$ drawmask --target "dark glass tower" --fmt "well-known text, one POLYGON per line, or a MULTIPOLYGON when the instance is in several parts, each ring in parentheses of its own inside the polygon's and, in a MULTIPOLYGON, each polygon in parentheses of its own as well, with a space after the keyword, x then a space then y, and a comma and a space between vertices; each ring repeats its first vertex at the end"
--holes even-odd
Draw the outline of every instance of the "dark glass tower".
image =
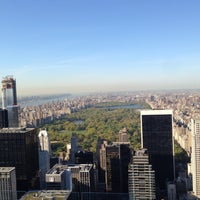
POLYGON ((155 172, 156 183, 156 187, 162 190, 166 188, 166 181, 174 181, 174 155, 173 150, 172 119, 172 110, 150 110, 148 111, 141 111, 141 138, 142 148, 148 149, 149 155, 150 164, 152 164, 152 167, 155 172))
POLYGON ((4 128, 0 130, 0 167, 16 167, 17 191, 25 191, 33 189, 38 189, 39 183, 38 175, 39 169, 38 148, 37 133, 37 129, 23 128, 4 128))
POLYGON ((116 143, 102 145, 100 158, 101 162, 101 167, 105 172, 105 178, 106 190, 107 192, 122 193, 127 193, 128 191, 128 166, 130 162, 131 157, 131 153, 129 145, 129 143, 120 143, 114 142, 116 143))
POLYGON ((0 107, 0 128, 7 128, 8 126, 8 111, 5 109, 1 109, 0 107))

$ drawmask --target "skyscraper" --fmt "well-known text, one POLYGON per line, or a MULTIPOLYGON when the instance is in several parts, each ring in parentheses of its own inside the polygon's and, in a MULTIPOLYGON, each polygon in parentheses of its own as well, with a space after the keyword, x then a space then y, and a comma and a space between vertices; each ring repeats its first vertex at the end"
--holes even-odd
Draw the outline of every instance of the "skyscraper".
POLYGON ((0 199, 3 200, 16 200, 17 198, 16 181, 16 177, 15 168, 13 167, 0 167, 0 199))
POLYGON ((119 131, 119 142, 128 142, 128 139, 127 130, 128 129, 124 128, 123 129, 119 131))
POLYGON ((105 172, 105 177, 106 191, 108 192, 123 193, 127 193, 128 191, 128 165, 130 161, 131 155, 129 144, 130 143, 121 143, 117 142, 110 144, 109 145, 104 142, 101 149, 100 162, 101 167, 105 172))
POLYGON ((199 188, 200 182, 200 119, 196 120, 192 119, 191 121, 192 139, 192 146, 191 163, 191 169, 192 175, 193 189, 194 195, 196 195, 199 199, 200 197, 200 186, 199 188))
POLYGON ((161 190, 166 189, 166 182, 174 180, 174 162, 173 143, 173 139, 172 110, 147 110, 145 111, 141 111, 141 144, 142 148, 146 148, 149 153, 150 164, 152 165, 152 169, 155 170, 156 186, 161 190))
POLYGON ((70 158, 70 163, 74 164, 75 162, 75 154, 78 150, 78 140, 76 134, 77 133, 72 133, 71 142, 70 158))
POLYGON ((39 181, 38 177, 39 167, 38 150, 37 129, 29 128, 4 128, 0 130, 0 167, 15 167, 16 171, 17 186, 17 190, 28 191, 26 190, 33 189, 38 189, 38 185, 39 181))
POLYGON ((0 107, 0 128, 7 128, 8 126, 8 111, 5 109, 1 109, 0 107))
POLYGON ((149 163, 149 158, 148 153, 146 149, 142 149, 137 151, 135 155, 133 156, 133 160, 132 164, 129 165, 129 172, 128 176, 129 184, 129 199, 132 200, 139 200, 143 199, 154 200, 156 199, 155 190, 155 171, 152 170, 152 166, 149 163))
POLYGON ((16 84, 16 80, 12 77, 14 76, 7 76, 3 78, 2 83, 2 108, 8 110, 8 126, 11 127, 17 127, 19 126, 18 111, 19 107, 17 104, 17 99, 16 84))
POLYGON ((40 181, 40 189, 45 189, 45 176, 46 172, 50 169, 50 155, 51 151, 50 142, 49 138, 48 133, 46 130, 40 130, 39 135, 38 133, 39 143, 39 159, 40 181))

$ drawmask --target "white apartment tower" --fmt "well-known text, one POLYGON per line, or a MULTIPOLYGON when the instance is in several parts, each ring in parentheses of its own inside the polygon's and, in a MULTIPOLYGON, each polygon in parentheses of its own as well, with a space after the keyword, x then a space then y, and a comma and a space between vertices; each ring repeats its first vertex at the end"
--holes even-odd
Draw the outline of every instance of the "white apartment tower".
POLYGON ((38 137, 39 137, 40 151, 49 151, 47 152, 51 153, 51 149, 49 137, 48 132, 45 130, 40 130, 38 137))
POLYGON ((45 189, 45 176, 46 172, 50 169, 50 155, 51 151, 50 142, 48 134, 49 133, 45 130, 40 130, 38 137, 39 139, 39 160, 40 178, 40 187, 41 189, 45 189))
POLYGON ((191 164, 192 179, 193 185, 193 191, 195 196, 200 197, 200 186, 199 188, 200 182, 200 119, 196 120, 192 119, 191 122, 192 140, 192 147, 191 164))
POLYGON ((155 184, 155 172, 156 171, 152 170, 152 167, 149 163, 149 158, 148 154, 147 149, 141 149, 136 152, 136 153, 133 157, 133 163, 129 165, 128 176, 129 200, 134 200, 144 200, 142 199, 155 200, 156 199, 155 184))

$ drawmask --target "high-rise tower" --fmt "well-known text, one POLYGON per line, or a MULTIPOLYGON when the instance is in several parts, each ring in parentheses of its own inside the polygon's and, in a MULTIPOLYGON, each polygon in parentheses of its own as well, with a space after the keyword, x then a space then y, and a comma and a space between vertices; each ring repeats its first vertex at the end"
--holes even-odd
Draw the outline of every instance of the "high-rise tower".
POLYGON ((166 181, 174 181, 174 162, 173 143, 173 139, 172 110, 147 110, 145 111, 141 111, 141 143, 142 148, 146 148, 148 150, 150 163, 152 166, 152 168, 155 172, 156 184, 157 188, 162 189, 160 190, 166 189, 166 181))
POLYGON ((16 181, 16 175, 15 168, 13 167, 0 167, 0 199, 5 200, 16 200, 17 198, 16 181))
POLYGON ((156 199, 155 190, 155 173, 152 169, 152 167, 149 163, 149 158, 148 153, 146 149, 139 149, 133 157, 133 162, 129 166, 129 172, 128 176, 129 182, 129 199, 132 200, 138 200, 143 199, 154 200, 156 199))
POLYGON ((38 184, 39 182, 38 177, 39 167, 38 150, 37 129, 29 128, 4 128, 0 130, 0 167, 15 167, 16 170, 17 188, 18 191, 26 191, 32 189, 38 189, 38 184))
POLYGON ((124 127, 123 129, 119 131, 119 142, 128 142, 128 138, 127 129, 124 127))
POLYGON ((2 83, 2 108, 8 110, 8 126, 11 127, 17 127, 19 126, 18 115, 18 111, 19 107, 17 104, 17 99, 16 84, 16 80, 12 77, 14 76, 7 76, 3 78, 2 83))
POLYGON ((115 143, 110 144, 106 144, 106 143, 102 144, 100 155, 100 165, 103 171, 105 171, 105 177, 106 191, 108 192, 127 193, 128 191, 128 165, 130 161, 131 157, 131 153, 129 145, 131 144, 127 143, 113 142, 115 143))
POLYGON ((200 186, 199 188, 200 182, 200 119, 198 120, 191 119, 192 137, 192 147, 191 164, 192 179, 193 185, 193 191, 196 196, 200 198, 200 186))
POLYGON ((50 142, 48 134, 49 133, 45 130, 40 130, 39 135, 38 133, 39 143, 39 164, 40 174, 39 172, 40 180, 40 189, 45 189, 45 176, 46 172, 50 169, 50 155, 51 151, 50 142))

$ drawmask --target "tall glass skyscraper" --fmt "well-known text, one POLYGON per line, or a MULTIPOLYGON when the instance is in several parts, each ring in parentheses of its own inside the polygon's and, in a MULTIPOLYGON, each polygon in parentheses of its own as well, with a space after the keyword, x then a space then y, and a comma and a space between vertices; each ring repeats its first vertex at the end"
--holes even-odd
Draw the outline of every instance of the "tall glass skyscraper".
POLYGON ((18 113, 19 107, 17 103, 17 99, 16 84, 16 80, 12 77, 14 76, 7 76, 3 78, 2 83, 2 108, 8 110, 8 126, 11 127, 18 127, 19 125, 18 113))
POLYGON ((166 181, 174 181, 174 162, 173 139, 173 133, 172 110, 148 110, 144 111, 141 111, 141 140, 142 148, 147 148, 149 155, 149 160, 153 170, 155 171, 156 187, 162 190, 166 189, 166 181))
POLYGON ((21 191, 25 191, 33 189, 39 189, 39 181, 38 176, 39 170, 38 147, 37 133, 37 129, 31 128, 4 128, 0 130, 0 167, 15 167, 16 171, 17 186, 17 190, 21 191))

